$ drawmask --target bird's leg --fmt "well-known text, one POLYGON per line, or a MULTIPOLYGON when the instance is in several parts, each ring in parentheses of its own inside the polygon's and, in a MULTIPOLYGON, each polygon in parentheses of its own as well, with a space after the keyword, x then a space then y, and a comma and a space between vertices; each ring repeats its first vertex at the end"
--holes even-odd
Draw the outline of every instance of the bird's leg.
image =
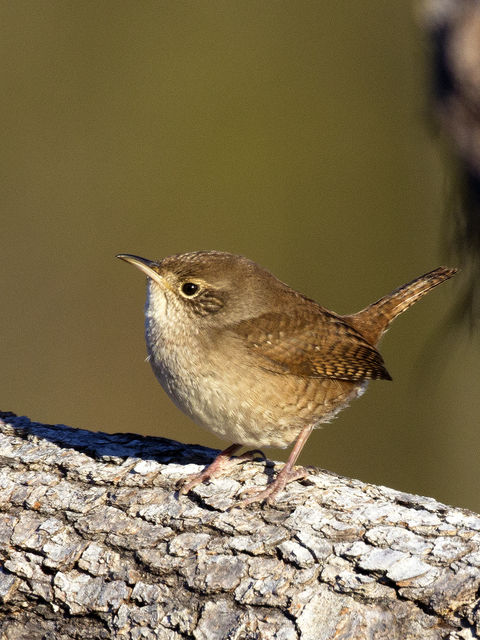
POLYGON ((178 492, 181 494, 185 494, 198 485, 209 479, 223 475, 233 467, 247 460, 253 460, 259 452, 265 460, 265 456, 261 451, 257 450, 248 451, 237 457, 232 457, 236 451, 242 447, 242 444, 234 443, 217 455, 214 461, 201 472, 197 474, 190 475, 178 492))
POLYGON ((254 492, 253 495, 238 502, 233 506, 242 508, 247 505, 256 502, 262 502, 266 501, 269 505, 276 501, 275 500, 279 492, 283 490, 288 483, 305 477, 309 473, 304 469, 293 470, 293 467, 305 444, 310 434, 313 429, 313 425, 308 425, 302 429, 296 441, 287 461, 275 480, 262 491, 257 487, 247 490, 246 494, 254 492))

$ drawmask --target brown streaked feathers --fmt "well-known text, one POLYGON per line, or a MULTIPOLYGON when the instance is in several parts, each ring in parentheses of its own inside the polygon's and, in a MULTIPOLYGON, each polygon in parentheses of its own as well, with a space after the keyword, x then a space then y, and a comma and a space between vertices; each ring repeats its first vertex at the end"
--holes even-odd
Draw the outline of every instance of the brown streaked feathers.
POLYGON ((340 317, 319 308, 315 310, 311 304, 302 312, 301 305, 289 314, 272 312, 261 315, 252 320, 242 321, 232 328, 262 360, 258 363, 262 368, 275 373, 286 373, 299 376, 318 378, 327 378, 348 381, 360 381, 370 379, 391 379, 385 367, 381 355, 359 332, 340 317))

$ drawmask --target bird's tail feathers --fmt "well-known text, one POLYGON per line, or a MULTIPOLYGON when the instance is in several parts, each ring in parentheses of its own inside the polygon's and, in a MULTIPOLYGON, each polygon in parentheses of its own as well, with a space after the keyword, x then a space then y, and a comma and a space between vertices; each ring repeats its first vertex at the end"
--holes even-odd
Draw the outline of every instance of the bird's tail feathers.
POLYGON ((440 267, 425 274, 402 286, 355 314, 344 317, 351 324, 373 345, 377 344, 393 320, 420 299, 433 288, 450 278, 458 271, 454 268, 440 267))

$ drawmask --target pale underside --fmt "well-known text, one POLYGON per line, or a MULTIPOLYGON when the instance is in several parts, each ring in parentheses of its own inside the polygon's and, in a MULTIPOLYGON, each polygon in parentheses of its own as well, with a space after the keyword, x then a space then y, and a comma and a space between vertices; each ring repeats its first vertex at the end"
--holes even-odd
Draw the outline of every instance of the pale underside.
POLYGON ((258 366, 258 355, 245 348, 245 338, 234 341, 234 347, 230 344, 230 359, 228 363, 221 361, 223 349, 208 349, 208 361, 197 352, 196 345, 204 338, 200 335, 186 335, 181 324, 169 325, 169 309, 163 294, 150 288, 146 311, 146 336, 150 362, 157 378, 173 402, 197 424, 206 428, 222 439, 255 447, 288 447, 307 424, 317 426, 330 420, 353 399, 365 390, 368 381, 353 381, 295 375, 285 372, 277 372, 258 366), (178 350, 173 343, 186 342, 189 347, 178 350), (252 370, 255 374, 252 382, 252 370))

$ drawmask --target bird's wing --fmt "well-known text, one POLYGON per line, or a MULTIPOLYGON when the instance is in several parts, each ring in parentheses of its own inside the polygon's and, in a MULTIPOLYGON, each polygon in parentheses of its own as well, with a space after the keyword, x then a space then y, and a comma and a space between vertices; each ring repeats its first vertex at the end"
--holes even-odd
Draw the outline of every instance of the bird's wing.
POLYGON ((391 379, 386 369, 381 355, 358 331, 336 314, 318 308, 315 313, 295 313, 291 314, 268 312, 257 317, 240 322, 230 327, 231 331, 245 342, 247 347, 261 358, 261 366, 267 370, 278 373, 286 373, 304 377, 325 378, 350 381, 357 381, 382 378, 391 379))

